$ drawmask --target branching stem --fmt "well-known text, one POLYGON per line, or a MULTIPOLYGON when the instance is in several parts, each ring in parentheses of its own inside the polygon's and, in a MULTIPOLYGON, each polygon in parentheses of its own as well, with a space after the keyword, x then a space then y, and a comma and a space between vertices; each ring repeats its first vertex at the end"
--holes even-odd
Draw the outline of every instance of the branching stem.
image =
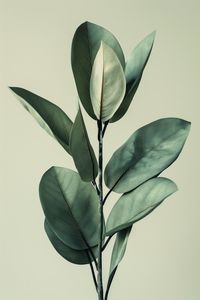
POLYGON ((104 251, 110 241, 113 236, 114 235, 112 235, 108 237, 105 243, 102 247, 102 251, 104 251))

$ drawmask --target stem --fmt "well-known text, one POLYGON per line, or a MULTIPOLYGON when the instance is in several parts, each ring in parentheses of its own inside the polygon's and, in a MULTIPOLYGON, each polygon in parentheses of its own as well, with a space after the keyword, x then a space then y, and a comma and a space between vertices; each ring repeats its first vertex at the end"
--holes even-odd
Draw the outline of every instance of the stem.
POLYGON ((116 267, 113 272, 111 278, 109 280, 106 291, 105 296, 105 300, 109 299, 108 298, 108 296, 112 282, 114 277, 117 270, 117 267, 116 267))
POLYGON ((97 277, 98 289, 98 299, 100 300, 104 300, 103 289, 102 269, 102 247, 103 227, 104 222, 103 207, 103 138, 102 121, 98 121, 98 130, 99 150, 99 188, 98 186, 99 194, 99 234, 98 253, 98 273, 97 277))
POLYGON ((91 258, 87 250, 86 253, 88 257, 90 267, 92 275, 93 280, 96 290, 97 292, 98 290, 97 283, 95 274, 92 262, 91 258))
POLYGON ((103 205, 104 205, 109 195, 111 194, 112 190, 111 188, 106 195, 103 201, 103 205))
POLYGON ((112 237, 114 236, 112 235, 108 237, 105 243, 102 247, 102 251, 104 251, 112 237))
POLYGON ((109 121, 106 121, 104 125, 103 132, 102 131, 103 138, 107 127, 109 123, 109 121))
POLYGON ((97 271, 98 269, 98 264, 96 260, 96 258, 92 250, 84 237, 83 238, 83 239, 88 249, 88 250, 87 254, 88 252, 91 256, 95 264, 97 271))

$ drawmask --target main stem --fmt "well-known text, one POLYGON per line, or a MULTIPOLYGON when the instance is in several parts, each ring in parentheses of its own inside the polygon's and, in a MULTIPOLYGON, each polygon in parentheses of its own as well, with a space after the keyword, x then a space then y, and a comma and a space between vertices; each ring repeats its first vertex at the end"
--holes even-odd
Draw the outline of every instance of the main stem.
POLYGON ((102 247, 103 227, 104 220, 103 211, 103 134, 102 121, 98 121, 98 131, 99 151, 99 234, 98 253, 98 273, 97 277, 98 289, 98 299, 100 300, 104 300, 102 270, 102 247))

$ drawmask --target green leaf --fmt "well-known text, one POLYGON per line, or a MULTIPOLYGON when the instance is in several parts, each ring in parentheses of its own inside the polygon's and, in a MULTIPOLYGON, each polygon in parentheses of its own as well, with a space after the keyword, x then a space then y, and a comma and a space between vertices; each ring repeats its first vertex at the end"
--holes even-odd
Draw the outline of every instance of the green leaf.
POLYGON ((130 227, 125 229, 118 232, 116 236, 115 242, 112 253, 110 266, 109 277, 107 285, 106 294, 108 295, 112 281, 119 264, 123 258, 125 253, 129 235, 131 231, 132 227, 131 225, 130 227))
POLYGON ((105 170, 105 182, 108 187, 116 192, 121 193, 127 192, 135 188, 147 180, 159 174, 177 159, 184 145, 190 129, 190 123, 184 120, 175 118, 163 118, 165 119, 160 119, 144 126, 131 135, 129 139, 117 150, 115 152, 108 163, 105 170))
MULTIPOLYGON (((63 258, 72 263, 76 264, 80 264, 80 265, 89 263, 89 258, 88 256, 90 255, 87 249, 85 250, 76 250, 71 248, 62 242, 55 234, 48 223, 49 222, 45 219, 44 227, 47 235, 50 241, 55 249, 63 258)), ((95 247, 91 248, 91 250, 93 253, 96 258, 97 256, 97 248, 99 247, 95 247)), ((91 261, 93 260, 91 256, 91 261)))
POLYGON ((138 221, 143 218, 151 212, 166 199, 170 195, 177 191, 177 187, 175 183, 167 178, 158 177, 149 180, 138 187, 132 191, 121 196, 111 211, 106 224, 106 235, 110 236, 114 234, 119 231, 129 227, 134 223, 138 221))
POLYGON ((98 222, 99 218, 98 209, 98 197, 94 188, 90 183, 83 182, 78 174, 71 170, 59 167, 52 167, 42 177, 39 188, 40 199, 45 216, 52 229, 58 238, 65 244, 71 248, 78 250, 86 249, 98 245, 98 222))
POLYGON ((73 159, 77 169, 83 181, 91 181, 95 179, 97 177, 98 173, 98 166, 95 154, 89 140, 86 128, 84 122, 82 114, 80 108, 79 109, 77 115, 72 128, 70 139, 70 151, 72 154, 73 159))
POLYGON ((154 41, 155 37, 155 31, 154 31, 138 44, 136 48, 134 48, 129 58, 126 63, 125 71, 126 81, 126 93, 124 98, 121 104, 116 112, 113 116, 110 122, 115 122, 122 118, 128 109, 135 94, 139 85, 145 67, 147 63, 150 56, 154 41))
POLYGON ((15 94, 20 102, 24 107, 35 119, 38 123, 46 132, 57 140, 70 155, 69 146, 69 139, 70 133, 73 123, 69 118, 58 106, 43 98, 25 89, 17 87, 9 87, 15 94))
POLYGON ((110 47, 111 47, 116 54, 124 69, 125 61, 124 57, 123 52, 119 43, 112 33, 100 26, 89 22, 85 22, 78 27, 75 33, 72 43, 71 59, 72 67, 73 72, 79 96, 84 108, 90 116, 94 119, 96 119, 96 115, 94 113, 90 97, 90 80, 92 69, 93 63, 100 46, 102 40, 104 42, 110 47))
POLYGON ((108 121, 112 116, 120 104, 124 96, 125 92, 125 79, 124 72, 120 63, 114 51, 109 46, 102 42, 99 50, 94 61, 91 75, 90 84, 90 93, 93 109, 96 116, 98 120, 102 120, 104 122, 108 121))

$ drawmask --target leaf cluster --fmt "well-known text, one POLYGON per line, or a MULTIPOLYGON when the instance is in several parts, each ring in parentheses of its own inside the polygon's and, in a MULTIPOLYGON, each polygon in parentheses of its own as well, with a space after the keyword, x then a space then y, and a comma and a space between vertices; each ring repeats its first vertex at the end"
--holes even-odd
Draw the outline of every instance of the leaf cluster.
MULTIPOLYGON (((67 260, 76 264, 90 264, 94 262, 97 268, 99 229, 99 188, 95 182, 99 174, 99 165, 93 147, 90 142, 85 122, 81 110, 82 106, 92 119, 103 126, 103 135, 108 125, 121 119, 126 113, 139 86, 146 65, 151 53, 155 36, 155 31, 146 37, 135 47, 126 61, 120 44, 111 32, 96 24, 85 22, 78 27, 74 35, 71 52, 71 63, 80 103, 75 120, 72 122, 66 113, 53 103, 37 95, 22 88, 16 87, 10 88, 22 104, 31 114, 43 129, 61 144, 67 153, 72 156, 77 172, 66 168, 58 167, 51 167, 42 177, 39 188, 40 198, 45 217, 44 227, 50 241, 59 254, 67 260)), ((176 160, 182 150, 190 129, 190 122, 176 118, 163 118, 146 125, 136 130, 121 147, 116 150, 106 165, 103 176, 109 191, 103 200, 103 205, 112 191, 121 194, 103 225, 104 233, 102 237, 103 245, 102 252, 112 236, 116 237, 111 256, 110 269, 106 295, 107 295, 114 275, 118 266, 124 255, 127 243, 133 224, 146 216, 162 203, 165 199, 177 190, 176 184, 168 178, 160 177, 160 174, 176 160)))

